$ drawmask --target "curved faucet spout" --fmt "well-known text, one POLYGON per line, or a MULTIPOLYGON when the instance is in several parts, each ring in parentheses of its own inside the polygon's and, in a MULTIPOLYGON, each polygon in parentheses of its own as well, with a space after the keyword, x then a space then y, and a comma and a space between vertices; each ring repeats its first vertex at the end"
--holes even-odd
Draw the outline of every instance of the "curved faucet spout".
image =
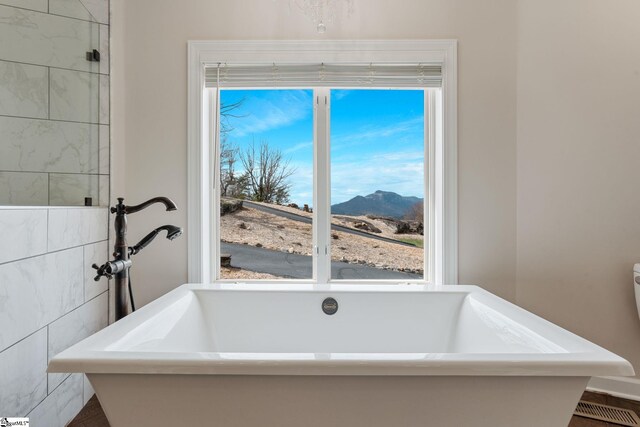
POLYGON ((177 210, 177 206, 173 201, 166 197, 155 197, 151 199, 138 205, 132 206, 125 206, 125 213, 130 214, 135 213, 139 211, 144 209, 149 206, 156 203, 162 203, 166 206, 166 211, 172 211, 177 210))

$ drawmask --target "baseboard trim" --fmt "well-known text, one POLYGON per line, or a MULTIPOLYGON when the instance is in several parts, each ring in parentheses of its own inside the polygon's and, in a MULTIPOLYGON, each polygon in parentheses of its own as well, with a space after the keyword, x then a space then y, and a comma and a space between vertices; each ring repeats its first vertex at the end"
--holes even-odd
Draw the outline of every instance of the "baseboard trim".
POLYGON ((587 390, 600 393, 604 393, 629 400, 640 401, 640 379, 624 377, 592 377, 587 386, 587 390))

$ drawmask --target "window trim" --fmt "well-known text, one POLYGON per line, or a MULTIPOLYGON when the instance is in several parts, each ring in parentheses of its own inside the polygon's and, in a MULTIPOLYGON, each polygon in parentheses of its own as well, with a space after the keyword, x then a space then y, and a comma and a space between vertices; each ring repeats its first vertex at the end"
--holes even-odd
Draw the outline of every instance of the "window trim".
MULTIPOLYGON (((432 248, 434 252, 433 263, 429 267, 435 284, 457 284, 457 85, 457 40, 448 40, 344 41, 188 41, 188 230, 188 282, 193 283, 212 283, 212 254, 217 253, 217 238, 203 238, 212 235, 214 221, 220 211, 210 190, 218 179, 218 159, 214 155, 210 136, 218 130, 218 119, 205 121, 217 108, 219 101, 212 91, 204 91, 205 67, 221 63, 280 62, 324 62, 331 63, 360 61, 364 63, 377 62, 410 62, 441 63, 443 76, 442 91, 442 129, 431 129, 438 144, 431 144, 435 167, 429 169, 429 198, 435 208, 429 219, 433 224, 432 248), (215 170, 211 173, 212 160, 215 170)), ((432 107, 435 100, 429 99, 432 107)))

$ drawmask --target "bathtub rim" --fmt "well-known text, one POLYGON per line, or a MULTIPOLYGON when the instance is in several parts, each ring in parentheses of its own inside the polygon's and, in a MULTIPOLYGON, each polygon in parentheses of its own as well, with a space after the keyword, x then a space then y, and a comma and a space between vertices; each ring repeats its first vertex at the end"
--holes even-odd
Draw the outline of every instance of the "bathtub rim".
POLYGON ((243 284, 231 283, 187 284, 180 286, 135 312, 53 357, 49 363, 47 372, 54 373, 80 372, 87 373, 159 374, 248 375, 361 375, 403 376, 407 375, 430 376, 634 376, 633 366, 624 359, 477 286, 471 285, 379 285, 347 283, 322 285, 300 284, 243 284), (550 328, 586 351, 554 353, 372 353, 334 354, 333 360, 328 353, 282 353, 278 359, 271 352, 269 357, 258 357, 266 353, 244 353, 244 358, 234 358, 232 353, 189 352, 166 352, 95 350, 99 345, 108 344, 180 299, 189 296, 193 291, 268 292, 295 292, 332 294, 365 292, 416 293, 462 293, 471 294, 522 319, 529 319, 525 324, 534 331, 542 326, 550 328), (247 359, 245 355, 254 355, 254 359, 247 359), (383 354, 389 357, 379 358, 383 354))

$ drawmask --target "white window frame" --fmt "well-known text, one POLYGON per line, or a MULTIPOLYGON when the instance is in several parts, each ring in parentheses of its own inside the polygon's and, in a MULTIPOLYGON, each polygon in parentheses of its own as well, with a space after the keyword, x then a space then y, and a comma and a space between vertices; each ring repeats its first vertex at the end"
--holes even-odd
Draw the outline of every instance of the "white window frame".
MULTIPOLYGON (((428 141, 430 166, 424 180, 428 183, 429 204, 432 208, 429 217, 429 229, 433 231, 430 244, 429 265, 424 265, 431 273, 431 282, 437 284, 457 284, 457 40, 339 41, 188 41, 188 279, 190 283, 212 283, 217 267, 213 260, 219 259, 219 238, 215 224, 219 216, 218 195, 214 193, 214 183, 219 182, 219 160, 214 147, 215 135, 219 128, 218 101, 214 91, 204 89, 205 69, 223 63, 348 63, 361 62, 366 64, 386 62, 442 64, 443 79, 441 97, 425 96, 425 114, 438 115, 430 118, 440 125, 430 128, 424 139, 428 141)), ((317 252, 314 256, 314 277, 323 280, 327 279, 328 256, 319 257, 317 252)), ((317 245, 325 244, 320 236, 329 227, 319 223, 316 216, 314 223, 314 238, 317 245)), ((318 144, 314 144, 314 166, 325 168, 329 158, 318 157, 318 144)), ((320 192, 314 187, 314 198, 328 196, 328 188, 320 192)), ((313 185, 317 186, 321 178, 318 174, 313 185)), ((324 186, 328 187, 329 178, 326 173, 324 186)), ((315 88, 314 94, 324 90, 315 88)))

